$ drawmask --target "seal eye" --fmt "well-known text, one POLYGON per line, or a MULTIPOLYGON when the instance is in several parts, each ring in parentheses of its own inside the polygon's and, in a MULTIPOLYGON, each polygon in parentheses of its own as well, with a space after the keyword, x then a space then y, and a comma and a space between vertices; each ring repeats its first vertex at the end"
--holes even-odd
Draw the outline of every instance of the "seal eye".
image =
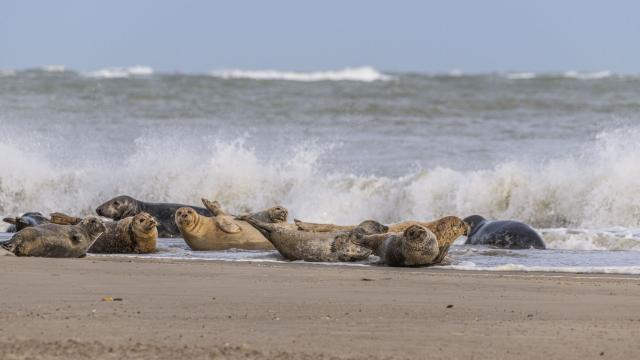
POLYGON ((140 219, 139 222, 142 223, 144 222, 144 219, 140 219))
POLYGON ((114 201, 113 204, 116 208, 117 207, 119 206, 119 202, 118 201, 114 201))

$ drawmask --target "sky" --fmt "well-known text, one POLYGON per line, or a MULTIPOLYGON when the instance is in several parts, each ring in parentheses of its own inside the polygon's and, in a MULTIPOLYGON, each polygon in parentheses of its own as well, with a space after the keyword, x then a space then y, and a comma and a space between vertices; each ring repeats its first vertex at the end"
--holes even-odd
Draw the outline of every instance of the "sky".
POLYGON ((154 0, 60 0, 56 1, 4 0, 0 4, 0 69, 16 69, 55 64, 82 71, 88 71, 115 66, 146 65, 160 71, 204 72, 225 69, 323 70, 366 65, 385 71, 448 72, 455 68, 465 72, 524 71, 550 72, 571 70, 590 71, 608 70, 621 73, 640 73, 640 1, 544 0, 460 0, 424 1, 330 0, 314 1, 296 0, 170 1, 154 0))

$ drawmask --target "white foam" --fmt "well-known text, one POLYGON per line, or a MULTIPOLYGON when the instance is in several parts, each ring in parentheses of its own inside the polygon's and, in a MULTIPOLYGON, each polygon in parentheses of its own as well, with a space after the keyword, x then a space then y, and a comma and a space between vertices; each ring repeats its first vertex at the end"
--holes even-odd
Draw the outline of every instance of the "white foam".
POLYGON ((0 69, 0 77, 7 77, 14 76, 16 75, 16 71, 11 69, 0 69))
POLYGON ((116 67, 106 68, 88 73, 87 76, 97 78, 111 79, 120 78, 128 78, 134 76, 151 76, 155 72, 152 68, 144 66, 133 66, 128 68, 116 67))
POLYGON ((64 72, 66 71, 66 67, 63 65, 46 65, 41 68, 43 71, 50 72, 64 72))
POLYGON ((506 78, 513 80, 527 80, 536 78, 536 74, 532 72, 521 72, 519 73, 510 73, 506 74, 506 78))
POLYGON ((528 272, 547 272, 570 273, 582 273, 605 274, 640 274, 640 266, 528 266, 517 264, 510 264, 494 266, 478 266, 473 263, 467 262, 462 264, 443 266, 443 268, 458 270, 483 271, 505 271, 528 272))
POLYGON ((341 70, 329 71, 301 72, 291 72, 271 70, 226 70, 214 71, 210 73, 211 76, 229 79, 275 80, 300 81, 306 82, 319 81, 357 81, 368 82, 390 80, 389 76, 379 72, 373 67, 364 67, 346 68, 341 70))
POLYGON ((562 75, 566 78, 584 80, 591 80, 602 79, 610 77, 613 75, 611 71, 605 70, 604 71, 592 72, 587 72, 567 71, 562 75))
POLYGON ((452 214, 465 216, 477 213, 489 218, 522 220, 546 231, 542 234, 552 247, 567 249, 621 249, 638 250, 638 234, 630 230, 628 235, 610 228, 619 226, 628 229, 640 228, 639 204, 640 192, 640 126, 602 133, 580 156, 566 156, 539 164, 508 162, 484 170, 462 171, 441 167, 411 172, 402 177, 364 176, 340 172, 320 172, 322 158, 332 155, 330 149, 311 142, 261 155, 246 144, 244 138, 233 140, 210 139, 196 150, 185 145, 179 136, 154 134, 138 139, 135 151, 123 159, 107 159, 103 163, 70 161, 59 165, 46 157, 49 152, 30 147, 30 137, 0 139, 0 169, 12 169, 0 173, 0 215, 13 215, 26 211, 64 211, 82 215, 92 212, 96 205, 116 195, 125 193, 149 201, 164 201, 198 204, 203 196, 217 199, 233 212, 260 209, 280 203, 289 208, 292 215, 309 221, 352 224, 369 218, 388 223, 410 219, 431 219, 452 214))

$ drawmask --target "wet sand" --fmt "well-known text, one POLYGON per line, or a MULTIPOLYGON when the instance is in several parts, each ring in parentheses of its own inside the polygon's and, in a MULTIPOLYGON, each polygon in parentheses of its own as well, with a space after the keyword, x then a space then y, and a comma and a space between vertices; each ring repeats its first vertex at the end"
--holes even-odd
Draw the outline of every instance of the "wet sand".
POLYGON ((173 359, 177 358, 264 359, 383 359, 387 358, 438 359, 556 358, 571 359, 627 359, 640 358, 640 277, 583 274, 458 272, 439 269, 398 269, 382 267, 351 267, 298 264, 198 261, 135 260, 111 258, 59 259, 0 257, 0 359, 36 358, 41 359, 173 359), (109 296, 119 301, 102 301, 109 296))

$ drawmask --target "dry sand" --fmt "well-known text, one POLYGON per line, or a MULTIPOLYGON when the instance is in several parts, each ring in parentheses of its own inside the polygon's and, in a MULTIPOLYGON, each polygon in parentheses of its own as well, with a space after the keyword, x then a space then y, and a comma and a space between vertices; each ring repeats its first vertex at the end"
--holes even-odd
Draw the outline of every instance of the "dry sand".
POLYGON ((398 269, 382 267, 352 267, 299 264, 125 260, 112 258, 58 259, 19 258, 0 255, 0 359, 118 359, 122 358, 139 359, 215 358, 226 359, 328 359, 332 358, 493 359, 511 358, 534 359, 640 359, 640 278, 631 276, 458 272, 439 269, 398 269), (101 301, 107 295, 123 301, 101 301))

